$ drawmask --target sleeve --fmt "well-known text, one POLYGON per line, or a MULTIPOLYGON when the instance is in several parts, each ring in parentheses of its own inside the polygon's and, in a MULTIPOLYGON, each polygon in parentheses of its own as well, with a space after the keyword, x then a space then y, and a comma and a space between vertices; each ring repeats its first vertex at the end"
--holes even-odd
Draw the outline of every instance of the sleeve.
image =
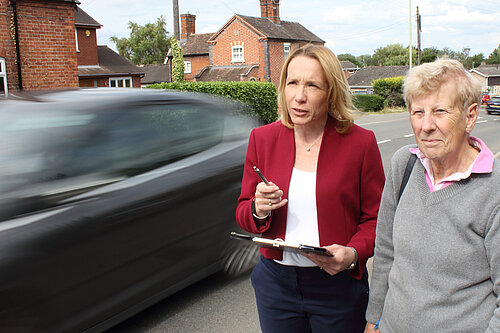
POLYGON ((486 333, 500 332, 500 253, 498 250, 500 247, 500 206, 496 206, 489 222, 490 226, 485 238, 485 246, 490 268, 490 277, 493 284, 493 292, 496 297, 496 308, 490 321, 486 333))
MULTIPOLYGON (((365 267, 367 261, 373 254, 378 211, 385 178, 382 162, 376 139, 372 131, 370 133, 370 140, 368 140, 364 148, 364 153, 363 160, 360 172, 360 215, 359 222, 356 227, 356 232, 347 245, 355 248, 358 253, 359 263, 358 267, 365 267)), ((364 272, 364 269, 357 269, 352 272, 353 278, 360 278, 364 272)))
POLYGON ((255 128, 250 135, 244 167, 241 190, 236 210, 236 219, 239 226, 248 232, 255 234, 259 234, 264 232, 269 228, 272 218, 272 216, 265 221, 262 225, 257 225, 253 217, 251 207, 255 194, 256 187, 259 182, 258 178, 253 169, 253 165, 260 165, 257 160, 256 143, 256 139, 255 128))
POLYGON ((394 255, 393 244, 393 224, 397 203, 397 185, 394 184, 394 176, 392 170, 394 170, 394 159, 392 160, 382 195, 376 230, 376 236, 372 276, 370 288, 369 302, 366 314, 366 318, 369 323, 374 323, 378 321, 382 314, 383 308, 388 287, 388 278, 393 262, 394 255))

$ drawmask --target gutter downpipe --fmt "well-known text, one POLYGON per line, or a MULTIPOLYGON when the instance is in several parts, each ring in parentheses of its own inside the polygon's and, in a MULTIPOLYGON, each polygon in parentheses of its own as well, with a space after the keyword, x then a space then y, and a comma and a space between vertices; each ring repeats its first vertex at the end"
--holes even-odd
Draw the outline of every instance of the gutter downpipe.
POLYGON ((13 18, 14 22, 15 38, 17 64, 19 89, 23 91, 22 78, 21 62, 20 51, 19 43, 18 30, 18 24, 17 9, 17 5, 16 0, 11 0, 11 4, 13 8, 13 18))

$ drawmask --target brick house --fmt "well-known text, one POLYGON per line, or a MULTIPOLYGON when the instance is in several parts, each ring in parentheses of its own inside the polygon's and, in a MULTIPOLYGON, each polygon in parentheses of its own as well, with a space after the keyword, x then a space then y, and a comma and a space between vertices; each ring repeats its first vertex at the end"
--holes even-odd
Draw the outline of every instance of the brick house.
POLYGON ((181 15, 181 45, 183 49, 185 64, 185 80, 192 81, 270 81, 278 86, 281 68, 288 54, 296 48, 308 43, 324 45, 324 41, 298 23, 294 22, 282 21, 279 16, 279 0, 260 0, 261 17, 253 17, 236 14, 216 32, 212 34, 195 34, 195 15, 189 14, 181 15))
POLYGON ((500 64, 486 64, 484 63, 479 66, 475 68, 470 70, 471 74, 478 79, 481 83, 482 91, 491 93, 492 94, 500 94, 500 64))
POLYGON ((75 21, 74 10, 79 2, 75 0, 0 0, 0 95, 5 95, 11 92, 22 90, 42 90, 78 87, 78 76, 75 34, 75 21))
POLYGON ((77 40, 78 75, 80 87, 121 87, 125 88, 134 87, 141 87, 141 79, 144 75, 144 70, 118 54, 108 47, 104 45, 97 45, 97 39, 96 34, 97 30, 102 26, 78 6, 75 10, 75 25, 77 40))
POLYGON ((373 94, 373 89, 372 82, 378 79, 397 77, 401 76, 405 76, 408 70, 408 66, 369 66, 360 69, 347 78, 350 88, 351 92, 354 94, 373 94))

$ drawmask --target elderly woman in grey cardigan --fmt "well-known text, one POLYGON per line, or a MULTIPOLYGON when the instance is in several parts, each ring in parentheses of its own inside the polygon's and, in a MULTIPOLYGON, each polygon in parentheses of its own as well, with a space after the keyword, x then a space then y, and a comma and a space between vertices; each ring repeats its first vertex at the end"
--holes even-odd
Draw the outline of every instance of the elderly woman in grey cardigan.
POLYGON ((404 95, 417 145, 403 147, 393 156, 382 196, 377 228, 372 281, 366 318, 368 323, 365 332, 399 333, 424 332, 500 332, 500 163, 482 140, 471 135, 478 115, 481 86, 457 61, 446 58, 412 68, 406 77, 404 83, 404 95), (417 157, 401 197, 398 192, 411 154, 417 157))

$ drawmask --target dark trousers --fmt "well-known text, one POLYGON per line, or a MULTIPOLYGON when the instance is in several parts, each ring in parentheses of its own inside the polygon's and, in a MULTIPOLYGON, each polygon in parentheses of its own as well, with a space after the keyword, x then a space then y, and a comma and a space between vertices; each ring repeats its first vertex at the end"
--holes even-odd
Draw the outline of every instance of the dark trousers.
POLYGON ((306 332, 351 333, 363 333, 366 324, 365 315, 368 299, 368 290, 367 273, 360 281, 352 278, 347 272, 342 272, 334 276, 331 276, 317 267, 299 267, 282 265, 261 256, 261 259, 252 272, 251 279, 255 292, 261 328, 263 333, 302 333, 306 332))

